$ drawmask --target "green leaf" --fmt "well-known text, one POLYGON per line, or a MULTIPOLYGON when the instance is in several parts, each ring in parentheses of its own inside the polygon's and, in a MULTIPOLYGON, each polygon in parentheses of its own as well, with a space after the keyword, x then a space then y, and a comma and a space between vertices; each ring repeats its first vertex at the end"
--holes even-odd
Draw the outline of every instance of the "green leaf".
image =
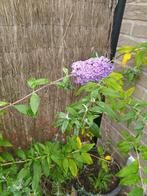
POLYGON ((94 89, 99 87, 98 86, 97 83, 92 82, 88 82, 88 83, 84 85, 79 88, 76 94, 77 96, 81 94, 81 93, 85 91, 86 92, 90 92, 94 89))
POLYGON ((68 75, 68 70, 65 66, 63 69, 64 74, 67 75, 68 75))
POLYGON ((7 161, 14 161, 14 159, 12 155, 13 154, 11 154, 8 152, 4 152, 1 154, 2 158, 3 158, 7 161))
POLYGON ((97 149, 97 151, 100 157, 104 157, 105 153, 105 152, 102 146, 98 146, 97 149))
POLYGON ((83 152, 85 153, 81 153, 82 159, 84 163, 91 165, 93 162, 91 156, 87 153, 83 152))
POLYGON ((30 80, 29 78, 27 82, 29 86, 29 87, 33 88, 33 89, 38 86, 48 84, 49 82, 49 80, 45 78, 36 79, 34 78, 30 78, 30 80))
POLYGON ((141 50, 142 51, 138 51, 135 56, 135 63, 138 68, 139 65, 140 67, 142 63, 143 63, 145 55, 145 51, 141 50))
POLYGON ((104 87, 102 91, 104 96, 108 97, 106 96, 108 96, 112 98, 119 98, 120 96, 120 95, 117 89, 117 91, 116 91, 110 88, 106 88, 104 87))
POLYGON ((120 183, 121 185, 130 186, 135 185, 140 182, 140 177, 136 174, 132 174, 130 175, 125 176, 127 177, 123 177, 123 179, 121 179, 120 183))
POLYGON ((17 179, 22 181, 22 180, 30 175, 30 168, 28 167, 24 167, 26 168, 22 168, 19 172, 17 176, 17 179))
POLYGON ((51 155, 51 159, 60 167, 61 167, 62 163, 58 156, 56 155, 51 155))
POLYGON ((1 116, 6 114, 6 110, 0 110, 0 116, 1 116))
POLYGON ((125 94, 128 98, 129 97, 132 95, 135 90, 135 87, 133 87, 129 89, 125 92, 125 94))
POLYGON ((90 126, 89 130, 93 135, 94 136, 98 138, 100 135, 100 129, 96 123, 94 123, 90 126))
POLYGON ((67 119, 63 121, 61 129, 62 133, 64 133, 67 129, 69 122, 67 119))
POLYGON ((68 161, 68 159, 66 158, 64 158, 63 163, 63 167, 66 174, 67 174, 69 166, 68 161))
POLYGON ((33 172, 32 187, 33 191, 36 192, 38 190, 41 176, 41 165, 39 161, 34 161, 33 164, 33 172))
POLYGON ((77 176, 78 171, 77 166, 74 160, 70 159, 69 160, 68 164, 69 162, 69 168, 71 172, 71 173, 74 177, 77 176))
POLYGON ((73 157, 76 162, 78 162, 78 164, 81 163, 83 163, 83 161, 81 157, 81 155, 78 151, 77 153, 75 153, 74 152, 73 157))
POLYGON ((43 172, 46 177, 48 177, 50 174, 50 164, 49 160, 46 159, 48 158, 44 158, 41 160, 42 170, 43 172))
POLYGON ((122 92, 122 75, 118 76, 117 74, 113 74, 109 75, 109 77, 105 79, 105 84, 106 82, 104 90, 105 88, 115 90, 116 93, 119 93, 119 97, 121 95, 120 92, 122 92))
POLYGON ((122 121, 126 121, 135 119, 136 113, 133 111, 131 111, 129 112, 122 117, 121 118, 122 121))
POLYGON ((33 93, 30 99, 30 105, 32 112, 33 110, 33 112, 35 116, 37 112, 39 107, 40 101, 40 97, 35 93, 33 93))
POLYGON ((73 87, 71 83, 68 75, 64 77, 62 81, 57 83, 57 87, 63 89, 69 90, 73 89, 73 87))
POLYGON ((111 78, 117 80, 121 80, 123 77, 124 76, 120 73, 116 72, 112 72, 109 76, 111 78))
POLYGON ((67 112, 72 115, 75 116, 79 115, 78 114, 76 110, 71 107, 67 107, 67 112))
POLYGON ((0 163, 4 163, 5 161, 0 155, 0 163))
POLYGON ((139 132, 143 130, 145 125, 144 124, 142 121, 141 121, 137 122, 137 123, 134 129, 135 131, 139 132))
POLYGON ((0 134, 0 147, 12 147, 13 145, 7 140, 3 138, 2 134, 0 134))
POLYGON ((147 167, 144 167, 143 170, 146 175, 147 173, 147 167))
POLYGON ((147 146, 140 146, 139 148, 141 156, 141 157, 143 160, 147 160, 147 146))
POLYGON ((102 108, 103 112, 107 113, 110 118, 118 120, 116 119, 118 119, 118 115, 114 112, 110 106, 103 102, 99 102, 99 106, 102 108))
POLYGON ((26 114, 24 115, 28 115, 28 113, 29 107, 27 105, 19 104, 21 105, 17 105, 13 106, 15 109, 21 113, 26 114))
POLYGON ((146 184, 147 186, 147 178, 144 178, 143 180, 144 184, 146 184))
POLYGON ((0 107, 3 107, 9 104, 10 103, 6 102, 0 101, 0 107))
POLYGON ((120 53, 128 53, 132 52, 135 48, 134 46, 125 46, 118 48, 117 52, 118 51, 120 53))
POLYGON ((18 149, 16 152, 17 156, 23 160, 27 159, 26 158, 26 155, 24 151, 22 149, 18 149))
POLYGON ((90 111, 91 112, 96 114, 100 114, 104 111, 100 108, 102 107, 96 106, 95 106, 91 108, 90 111))
POLYGON ((124 141, 120 141, 118 144, 118 147, 120 151, 126 154, 129 153, 130 149, 133 148, 133 145, 127 141, 123 140, 124 141))
POLYGON ((144 196, 143 189, 139 187, 137 187, 133 189, 128 195, 129 196, 144 196))
POLYGON ((117 174, 118 177, 127 177, 128 175, 132 175, 137 173, 139 168, 138 162, 136 161, 134 161, 134 162, 127 166, 126 166, 120 170, 117 174))
POLYGON ((93 52, 90 56, 91 58, 95 58, 99 57, 99 53, 97 52, 93 52))
POLYGON ((93 148, 94 144, 84 144, 80 150, 82 152, 88 152, 89 151, 93 148))

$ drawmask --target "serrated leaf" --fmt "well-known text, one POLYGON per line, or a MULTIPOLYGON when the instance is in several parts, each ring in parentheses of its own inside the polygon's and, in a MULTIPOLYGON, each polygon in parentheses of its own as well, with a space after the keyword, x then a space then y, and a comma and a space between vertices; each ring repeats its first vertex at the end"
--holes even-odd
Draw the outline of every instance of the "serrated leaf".
POLYGON ((69 160, 68 164, 69 162, 69 168, 71 172, 71 173, 74 177, 77 176, 78 171, 77 166, 74 160, 70 159, 69 160))
POLYGON ((67 174, 69 166, 68 161, 68 159, 66 158, 64 158, 63 163, 63 167, 66 174, 67 174))
POLYGON ((143 191, 143 189, 139 187, 137 187, 133 189, 128 195, 129 196, 144 196, 143 191))
POLYGON ((38 190, 41 176, 41 165, 39 161, 34 161, 33 164, 33 172, 32 187, 33 191, 36 192, 38 190))
POLYGON ((81 153, 82 159, 84 163, 89 164, 89 165, 93 163, 91 156, 87 153, 81 153))
POLYGON ((37 112, 39 107, 40 101, 40 97, 35 93, 33 93, 30 99, 30 105, 32 112, 33 110, 33 112, 35 116, 37 112))

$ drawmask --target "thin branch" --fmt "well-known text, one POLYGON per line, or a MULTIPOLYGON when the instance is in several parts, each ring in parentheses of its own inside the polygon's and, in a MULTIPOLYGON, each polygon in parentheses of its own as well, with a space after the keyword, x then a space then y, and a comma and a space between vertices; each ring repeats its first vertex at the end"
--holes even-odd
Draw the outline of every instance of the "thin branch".
MULTIPOLYGON (((9 166, 15 164, 20 164, 28 162, 32 160, 33 159, 27 159, 25 160, 14 161, 3 163, 4 164, 0 164, 0 168, 1 167, 9 166)), ((45 155, 41 156, 35 157, 35 160, 41 159, 42 157, 46 157, 49 155, 45 155)))
POLYGON ((142 167, 141 166, 140 157, 137 149, 135 147, 135 151, 136 153, 139 166, 139 174, 141 182, 141 185, 143 189, 145 195, 146 192, 146 188, 143 180, 142 170, 141 172, 142 167))
MULTIPOLYGON (((29 94, 14 102, 9 104, 8 105, 1 108, 0 107, 0 111, 5 110, 21 102, 29 97, 34 93, 36 93, 52 85, 54 85, 63 80, 65 78, 63 77, 61 78, 56 80, 41 87, 35 90, 29 94)), ((67 76, 70 77, 73 75, 71 74, 69 75, 67 76)))

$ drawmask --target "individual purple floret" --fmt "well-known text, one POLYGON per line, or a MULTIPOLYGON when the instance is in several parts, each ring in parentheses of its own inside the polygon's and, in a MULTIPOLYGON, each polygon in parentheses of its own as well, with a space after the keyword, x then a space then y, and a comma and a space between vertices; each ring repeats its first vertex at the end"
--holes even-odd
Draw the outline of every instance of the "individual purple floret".
POLYGON ((72 74, 75 78, 75 83, 80 84, 84 84, 88 82, 97 82, 102 79, 106 77, 112 72, 114 67, 113 66, 109 59, 102 56, 103 57, 97 58, 91 58, 87 60, 83 61, 79 61, 75 62, 71 65, 72 69, 72 74))

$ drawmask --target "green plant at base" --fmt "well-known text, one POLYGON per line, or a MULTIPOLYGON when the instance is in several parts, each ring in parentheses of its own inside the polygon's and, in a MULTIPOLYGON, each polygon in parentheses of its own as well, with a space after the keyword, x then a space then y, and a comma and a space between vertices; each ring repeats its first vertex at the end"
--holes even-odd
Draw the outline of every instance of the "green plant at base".
POLYGON ((97 177, 93 176, 89 177, 89 179, 95 190, 96 191, 100 190, 99 191, 99 193, 103 193, 101 192, 106 191, 108 190, 108 183, 110 182, 111 178, 111 174, 110 174, 104 170, 102 168, 99 172, 97 177))
POLYGON ((108 167, 109 161, 106 161, 105 158, 105 152, 103 147, 99 146, 97 148, 98 155, 97 159, 98 157, 97 165, 98 163, 99 167, 98 175, 96 176, 93 174, 92 176, 88 177, 95 190, 95 192, 103 193, 101 192, 106 191, 108 190, 108 184, 110 181, 112 176, 111 172, 110 172, 108 167))
POLYGON ((53 184, 58 184, 58 189, 64 183, 74 178, 78 174, 78 169, 82 168, 84 164, 92 164, 92 160, 88 152, 93 146, 93 144, 84 144, 79 146, 78 142, 77 137, 73 136, 73 137, 68 138, 65 144, 60 142, 46 142, 45 144, 39 143, 34 143, 29 150, 25 151, 19 149, 16 153, 16 158, 6 151, 2 152, 0 158, 0 194, 3 195, 22 195, 20 194, 28 195, 32 193, 35 195, 42 195, 42 190, 40 182, 42 177, 50 178, 53 184))

